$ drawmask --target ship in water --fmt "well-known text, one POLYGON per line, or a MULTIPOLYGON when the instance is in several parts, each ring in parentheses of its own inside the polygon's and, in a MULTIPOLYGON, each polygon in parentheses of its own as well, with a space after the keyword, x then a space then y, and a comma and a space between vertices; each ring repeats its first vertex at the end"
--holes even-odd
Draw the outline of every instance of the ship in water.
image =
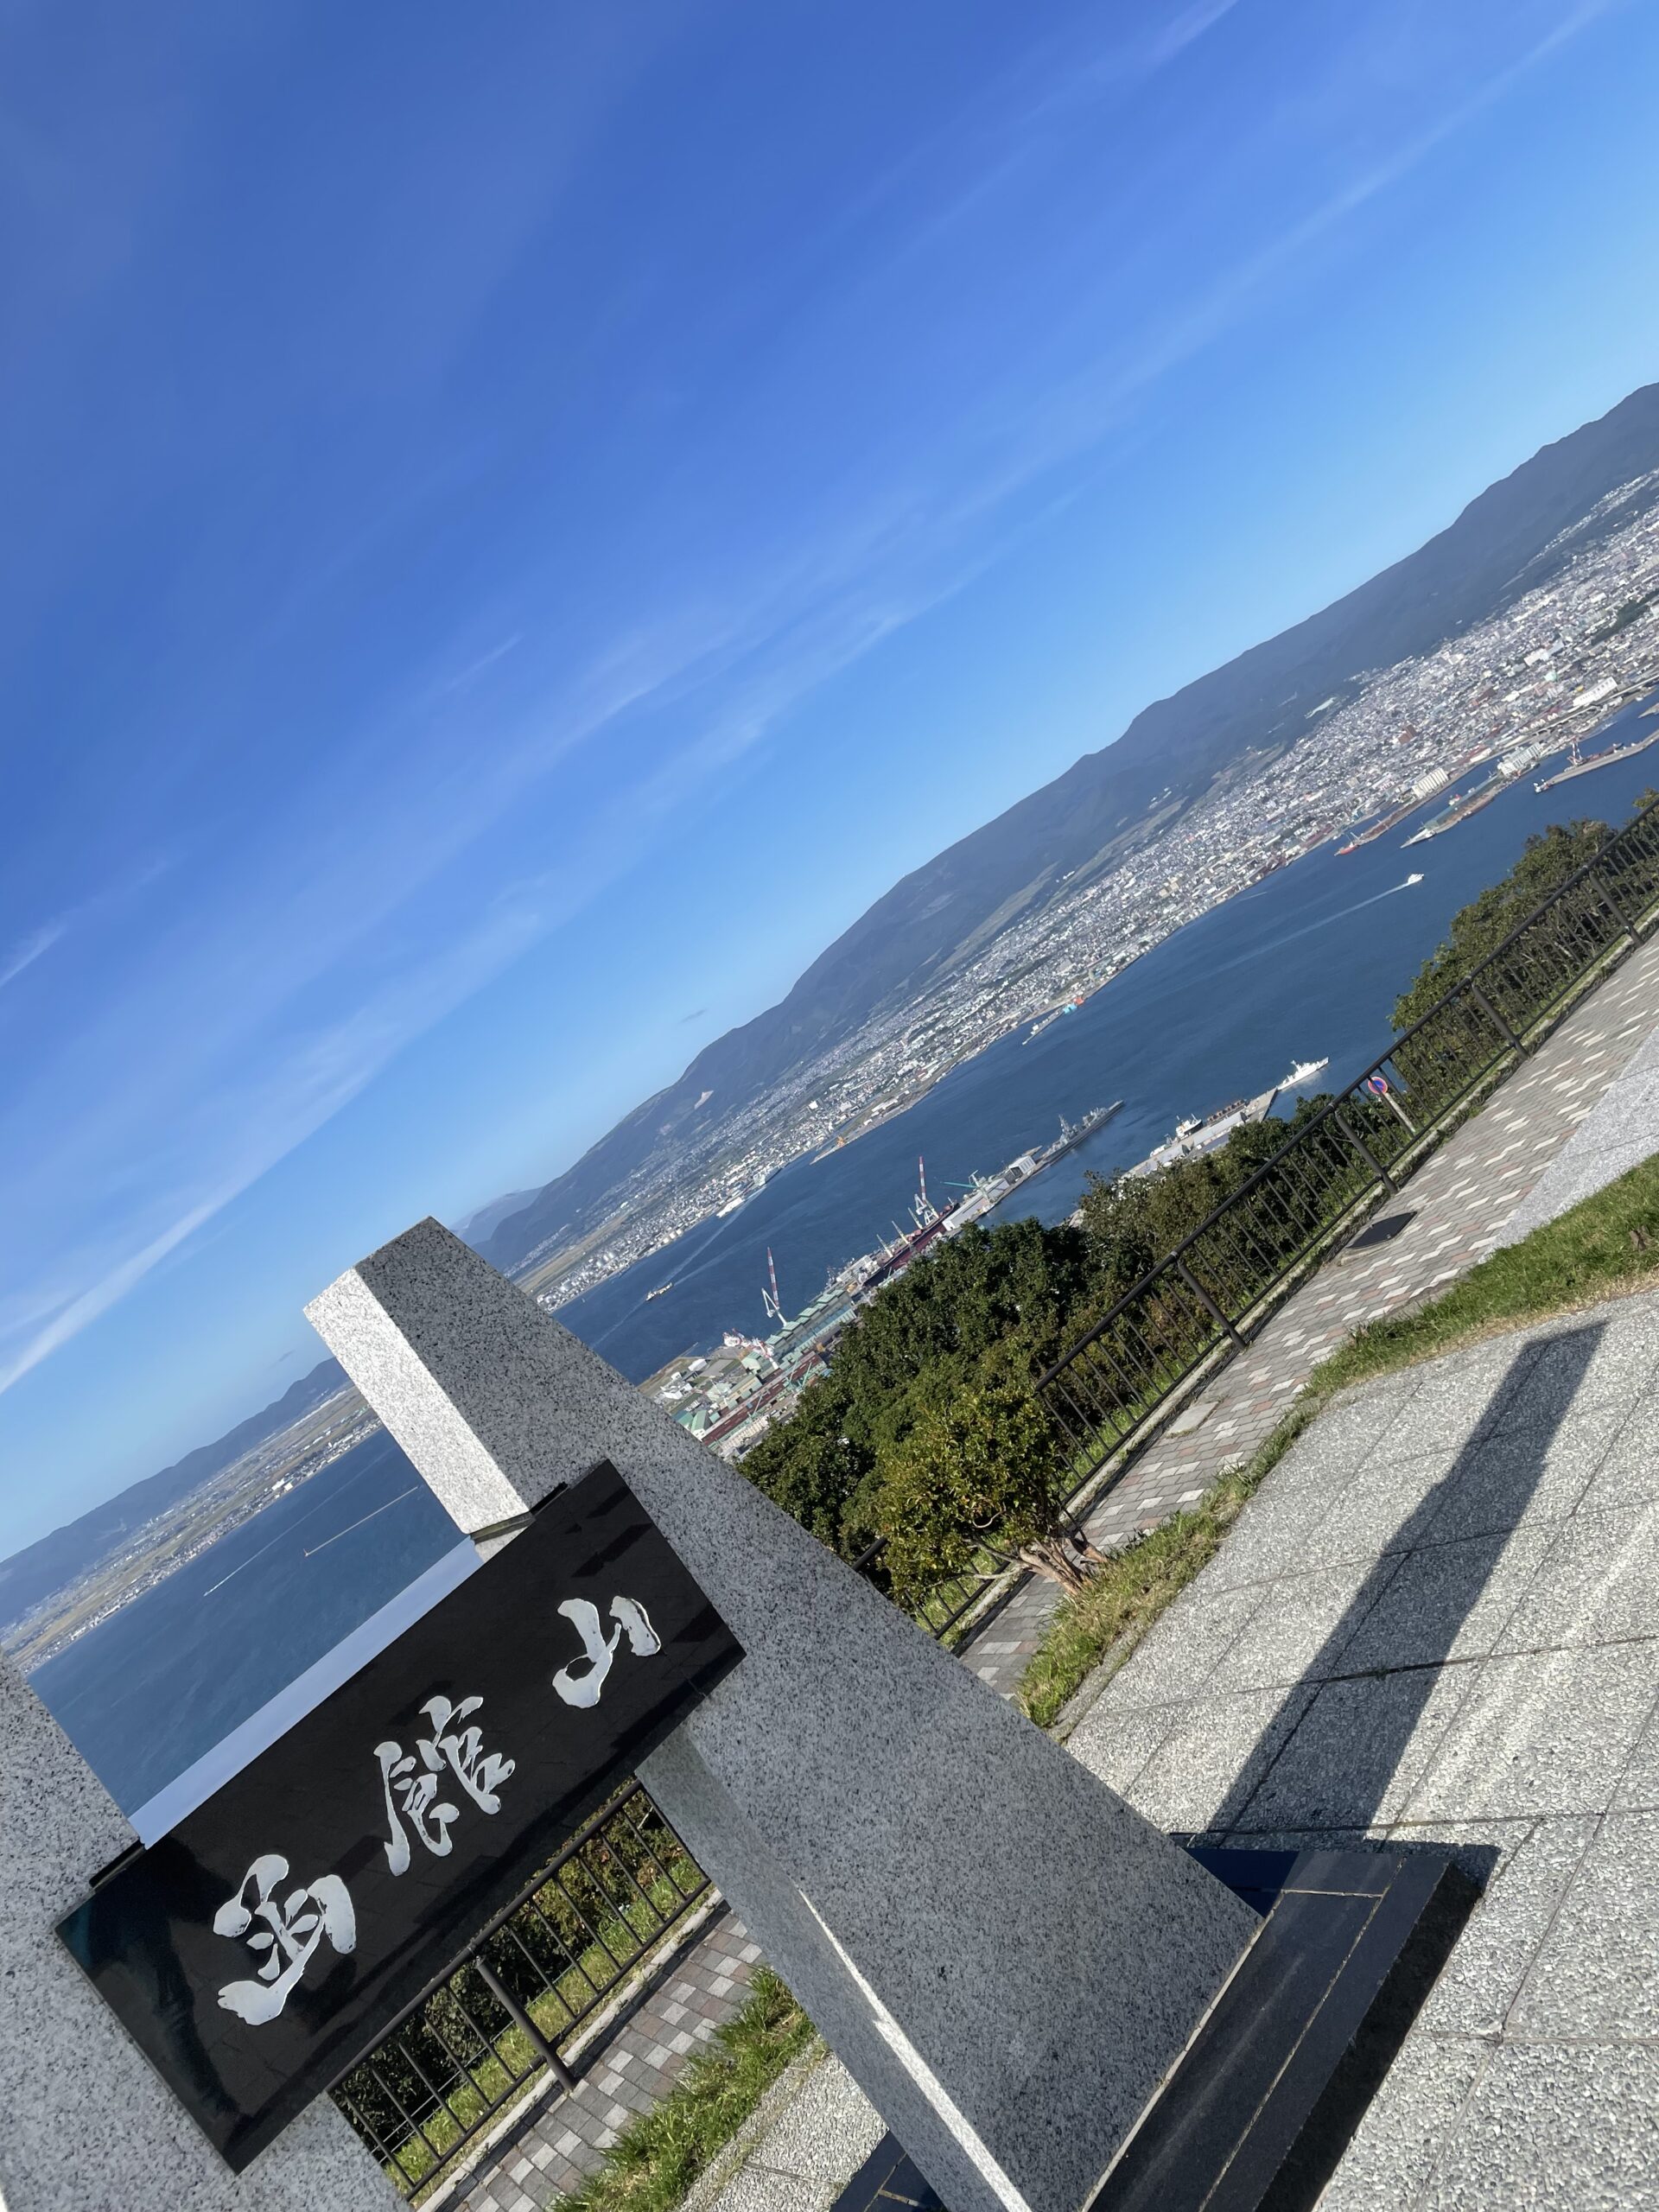
POLYGON ((1097 1129, 1110 1121, 1122 1110, 1124 1102, 1121 1099, 1090 1110, 1075 1124, 1069 1123, 1061 1116, 1059 1138, 1052 1145, 1040 1150, 1035 1156, 1039 1167, 1046 1166, 1076 1148, 1097 1129))
POLYGON ((649 1303, 663 1297, 675 1287, 671 1280, 658 1286, 647 1293, 645 1302, 649 1303))
POLYGON ((1322 1072, 1330 1065, 1328 1057, 1301 1062, 1295 1065, 1276 1086, 1276 1094, 1294 1092, 1304 1084, 1322 1072))
POLYGON ((1446 832, 1491 804, 1513 779, 1496 772, 1467 793, 1454 793, 1444 810, 1402 842, 1407 848, 1429 841, 1446 832))
POLYGON ((1139 1163, 1124 1172, 1126 1179, 1155 1174, 1178 1163, 1218 1149, 1240 1127, 1264 1121, 1280 1099, 1298 1093, 1329 1065, 1328 1057, 1297 1063, 1278 1083, 1252 1098, 1232 1100, 1202 1116, 1191 1116, 1179 1122, 1170 1136, 1139 1163))

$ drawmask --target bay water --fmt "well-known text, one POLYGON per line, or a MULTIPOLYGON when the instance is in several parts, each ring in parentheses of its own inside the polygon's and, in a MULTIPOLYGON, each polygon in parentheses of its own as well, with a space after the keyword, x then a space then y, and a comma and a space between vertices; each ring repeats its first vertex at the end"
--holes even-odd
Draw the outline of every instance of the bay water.
MULTIPOLYGON (((559 1319, 635 1381, 679 1353, 708 1351, 727 1329, 765 1332, 761 1294, 771 1248, 785 1311, 799 1311, 830 1273, 904 1225, 922 1159, 936 1204, 1098 1106, 1122 1098, 1123 1110, 1002 1209, 1056 1222, 1074 1210, 1090 1173, 1110 1176, 1142 1157, 1183 1118, 1266 1090, 1303 1058, 1331 1061, 1313 1088, 1336 1088, 1387 1048, 1391 1007, 1461 907, 1510 867, 1530 832, 1580 816, 1622 823, 1637 795, 1659 782, 1659 748, 1542 795, 1527 777, 1458 830, 1405 851, 1401 842, 1445 798, 1383 839, 1345 856, 1330 844, 1186 925, 1037 1038, 1023 1027, 957 1069, 908 1111, 821 1160, 803 1160, 781 1171, 734 1215, 709 1222, 559 1310, 559 1319)), ((385 1434, 361 1445, 41 1667, 34 1684, 124 1807, 141 1804, 455 1545, 455 1529, 385 1434)), ((1653 730, 1632 707, 1596 736, 1599 747, 1653 730)))

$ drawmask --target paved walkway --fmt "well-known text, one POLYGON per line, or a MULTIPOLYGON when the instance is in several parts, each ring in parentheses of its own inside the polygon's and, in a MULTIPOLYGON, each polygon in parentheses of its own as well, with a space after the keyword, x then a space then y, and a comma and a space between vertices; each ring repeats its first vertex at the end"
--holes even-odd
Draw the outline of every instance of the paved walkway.
POLYGON ((1648 1293, 1364 1386, 1322 1415, 1263 1484, 1223 1548, 1077 1725, 1072 1752, 1161 1827, 1247 1845, 1448 1844, 1485 1884, 1484 1894, 1323 2198, 1320 2212, 1652 2212, 1659 2204, 1659 1294, 1648 1293))
MULTIPOLYGON (((1200 1497, 1228 1465, 1246 1459, 1275 1424, 1316 1364, 1362 1325, 1433 1293, 1494 1249, 1516 1210, 1659 1023, 1659 939, 1636 953, 1421 1166, 1381 1215, 1412 1211, 1415 1217, 1399 1236, 1370 1250, 1327 1262, 1190 1407, 1202 1420, 1181 1435, 1167 1431, 1144 1452, 1089 1518, 1091 1538, 1108 1549, 1200 1497)), ((1033 1581, 1018 1592, 966 1655, 977 1675, 1005 1695, 1012 1693, 1056 1603, 1052 1586, 1033 1581)))
POLYGON ((676 1962, 672 1971, 601 2050, 573 2094, 545 2094, 514 2120, 473 2172, 440 2202, 457 2212, 536 2212, 574 2192, 599 2165, 623 2126, 661 2101, 690 2058, 744 2002, 760 1952, 736 1916, 724 1910, 676 1962))
MULTIPOLYGON (((1404 1233, 1374 1251, 1328 1262, 1202 1395, 1200 1421, 1179 1436, 1167 1433, 1143 1453, 1089 1520, 1096 1541, 1116 1545, 1200 1497, 1228 1463, 1247 1457, 1274 1424, 1313 1366, 1359 1325, 1433 1291, 1494 1249, 1517 1207, 1659 1023, 1659 940, 1637 951, 1411 1179, 1393 1211, 1415 1214, 1404 1233)), ((657 1997, 616 2035, 601 2063, 572 2098, 556 2094, 537 2104, 448 2202, 458 2212, 518 2212, 554 2202, 594 2168, 629 2113, 648 2108, 676 2076, 691 2050, 741 2005, 757 1949, 728 1916, 686 1953, 664 1994, 686 2014, 671 2019, 657 1997)), ((1002 1694, 1011 1694, 1053 1608, 1052 1586, 1034 1580, 1019 1592, 963 1654, 978 1675, 1002 1694)), ((830 2203, 836 2157, 828 2157, 823 2181, 779 2194, 776 2205, 830 2203)), ((850 2140, 868 2117, 849 2082, 843 2127, 850 2140)), ((718 2212, 748 2212, 748 2199, 737 2183, 718 2212)))
POLYGON ((1504 1229, 1500 1243, 1511 1243, 1602 1188, 1659 1150, 1659 1031, 1649 1036, 1584 1118, 1521 1202, 1504 1229))

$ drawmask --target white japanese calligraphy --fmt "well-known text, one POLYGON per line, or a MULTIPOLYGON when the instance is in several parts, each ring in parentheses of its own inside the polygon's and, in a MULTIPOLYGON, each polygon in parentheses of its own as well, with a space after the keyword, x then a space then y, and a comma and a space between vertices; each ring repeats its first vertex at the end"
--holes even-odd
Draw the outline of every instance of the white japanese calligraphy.
POLYGON ((555 1691, 566 1704, 583 1709, 597 1706, 613 1663, 618 1644, 625 1632, 633 1655, 645 1658, 661 1651, 661 1642, 643 1605, 630 1597, 613 1596, 608 1611, 615 1624, 607 1637, 604 1633, 598 1608, 587 1599, 566 1599, 557 1608, 560 1614, 570 1620, 582 1643, 587 1668, 582 1672, 574 1664, 562 1669, 552 1677, 555 1691))
POLYGON ((279 2015, 323 1936, 343 1955, 355 1949, 356 1916, 346 1885, 336 1875, 326 1874, 279 1899, 274 1892, 289 1878, 289 1861, 272 1853, 256 1858, 235 1894, 216 1911, 213 1925, 219 1935, 245 1941, 251 1950, 266 1955, 255 1979, 228 1983, 219 1990, 218 2003, 251 2025, 262 2024, 279 2015))
POLYGON ((410 1833, 433 1856, 447 1856, 452 1849, 451 1828, 460 1817, 460 1806, 438 1794, 444 1782, 452 1780, 480 1811, 492 1815, 500 1809, 499 1787, 514 1772, 515 1762, 484 1751, 481 1732, 476 1725, 460 1726, 483 1702, 477 1695, 454 1702, 435 1694, 420 1709, 430 1724, 429 1733, 416 1739, 413 1753, 405 1753, 399 1742, 387 1740, 374 1746, 382 1773, 390 1836, 383 1846, 392 1874, 405 1873, 411 1861, 410 1833))
POLYGON ((443 1696, 435 1696, 421 1709, 431 1722, 432 1738, 459 1783, 481 1811, 492 1815, 499 1810, 499 1788, 515 1771, 515 1761, 483 1752, 481 1732, 475 1724, 457 1733, 457 1725, 481 1707, 482 1700, 475 1695, 454 1705, 443 1696))

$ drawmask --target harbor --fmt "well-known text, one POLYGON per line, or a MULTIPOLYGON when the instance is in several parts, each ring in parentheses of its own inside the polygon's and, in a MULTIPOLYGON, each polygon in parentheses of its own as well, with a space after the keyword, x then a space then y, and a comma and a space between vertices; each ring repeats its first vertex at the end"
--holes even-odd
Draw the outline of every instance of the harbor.
MULTIPOLYGON (((925 1160, 918 1158, 916 1187, 905 1224, 893 1223, 893 1236, 831 1272, 820 1293, 798 1313, 788 1315, 780 1293, 774 1253, 768 1246, 760 1300, 772 1332, 762 1338, 728 1330, 717 1351, 675 1358, 644 1384, 694 1434, 724 1458, 740 1460, 776 1421, 788 1416, 808 1383, 826 1373, 834 1351, 864 1306, 941 1243, 986 1218, 1113 1120, 1124 1108, 1122 1099, 1089 1110, 1073 1125, 1062 1117, 1058 1138, 1018 1154, 996 1173, 950 1186, 962 1195, 942 1199, 929 1193, 925 1160)), ((1275 1083, 1248 1098, 1235 1098, 1204 1115, 1182 1120, 1169 1137, 1114 1179, 1146 1177, 1221 1148, 1238 1128, 1267 1120, 1280 1106, 1294 1106, 1331 1064, 1323 1057, 1298 1062, 1275 1083)))
POLYGON ((1486 766, 1489 772, 1467 788, 1452 789, 1440 810, 1402 842, 1405 849, 1433 841, 1484 811, 1503 792, 1565 749, 1570 755, 1567 766, 1534 783, 1535 791, 1546 792, 1577 778, 1635 756, 1659 740, 1659 731, 1590 755, 1581 752, 1585 742, 1649 695, 1657 671, 1646 668, 1622 683, 1606 677, 1551 709, 1524 737, 1498 753, 1492 741, 1476 746, 1449 767, 1433 767, 1421 778, 1406 798, 1375 818, 1353 824, 1336 851, 1346 857, 1389 836, 1464 776, 1486 766))
MULTIPOLYGON (((823 1289, 803 1310, 791 1317, 785 1310, 773 1251, 767 1247, 760 1302, 773 1331, 763 1338, 728 1330, 717 1351, 680 1356, 644 1384, 697 1438, 727 1459, 740 1459, 774 1421, 790 1413, 807 1383, 825 1372, 834 1349, 864 1306, 944 1240, 983 1221, 1006 1199, 1085 1142, 1123 1109, 1122 1099, 1090 1109, 1074 1125, 1061 1116, 1058 1136, 1046 1144, 1026 1149, 995 1173, 950 1186, 962 1195, 938 1200, 929 1193, 925 1158, 917 1159, 917 1185, 905 1224, 893 1223, 894 1236, 831 1272, 823 1289)), ((673 1286, 647 1293, 646 1303, 673 1286)))
POLYGON ((1581 755, 1577 741, 1571 746, 1569 765, 1554 775, 1535 783, 1534 788, 1540 792, 1545 792, 1584 775, 1604 769, 1640 754, 1659 741, 1659 728, 1639 739, 1591 755, 1581 755))

